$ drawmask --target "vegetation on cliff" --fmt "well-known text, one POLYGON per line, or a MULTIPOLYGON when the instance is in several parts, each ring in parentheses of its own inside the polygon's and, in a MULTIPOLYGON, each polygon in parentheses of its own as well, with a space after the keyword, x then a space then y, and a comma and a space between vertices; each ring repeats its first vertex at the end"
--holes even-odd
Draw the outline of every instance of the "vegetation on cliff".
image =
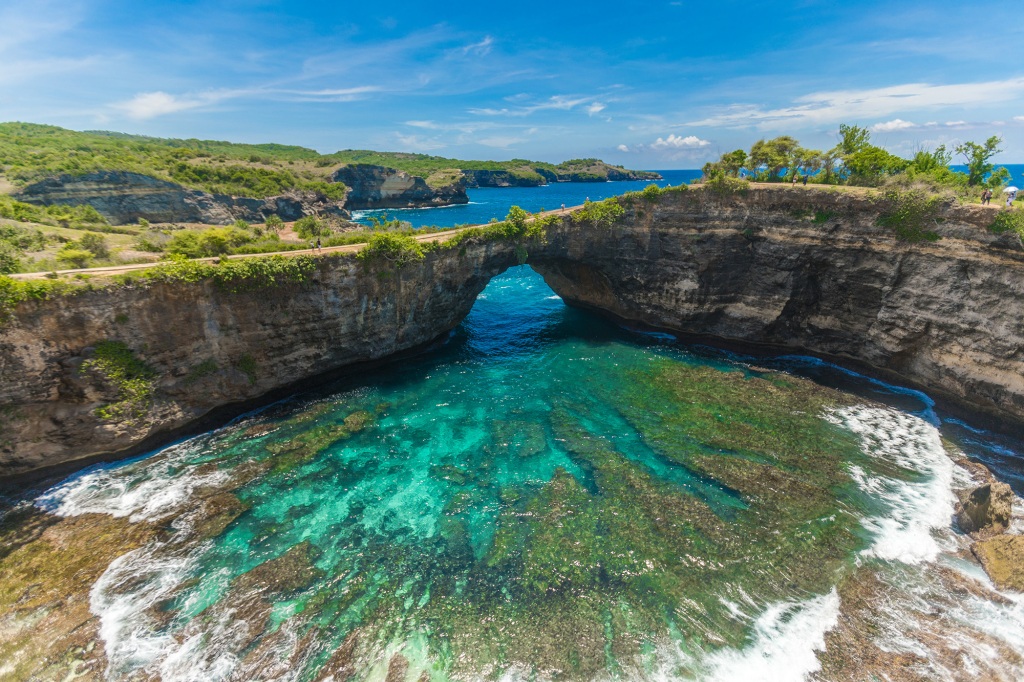
POLYGON ((843 124, 839 128, 839 140, 835 147, 825 151, 802 147, 794 137, 786 136, 759 140, 753 144, 749 152, 739 149, 723 154, 719 161, 706 164, 703 169, 705 182, 715 182, 724 187, 727 182, 722 178, 741 178, 761 182, 805 182, 820 184, 876 187, 881 186, 909 188, 913 186, 922 191, 947 193, 961 200, 980 201, 982 189, 998 189, 1010 182, 1010 173, 1004 168, 996 168, 990 159, 1000 151, 1001 138, 994 136, 982 143, 964 142, 951 149, 941 144, 931 151, 920 150, 910 159, 901 158, 871 143, 870 131, 863 127, 843 124), (950 166, 956 154, 967 166, 967 173, 952 170, 950 166))

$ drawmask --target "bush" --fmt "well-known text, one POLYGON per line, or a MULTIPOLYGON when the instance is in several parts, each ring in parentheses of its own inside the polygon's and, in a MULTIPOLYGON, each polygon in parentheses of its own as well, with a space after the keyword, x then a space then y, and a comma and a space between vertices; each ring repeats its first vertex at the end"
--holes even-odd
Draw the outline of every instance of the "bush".
POLYGON ((18 251, 13 246, 8 243, 0 241, 0 275, 13 273, 19 271, 21 267, 18 251))
POLYGON ((113 403, 102 406, 96 410, 96 415, 105 420, 130 423, 145 416, 151 403, 154 372, 144 363, 136 358, 133 353, 124 343, 117 341, 103 341, 96 344, 93 357, 81 364, 82 371, 94 371, 118 390, 118 399, 113 403))
POLYGON ((86 268, 93 257, 92 252, 82 249, 74 247, 72 244, 68 244, 56 254, 56 260, 69 269, 77 269, 86 268))
POLYGON ((911 242, 926 241, 937 241, 941 237, 930 228, 942 222, 941 213, 943 198, 938 196, 928 196, 925 192, 915 189, 905 190, 890 188, 883 193, 883 200, 886 206, 877 219, 877 224, 894 230, 900 239, 911 242))
POLYGON ((318 237, 325 236, 330 233, 329 229, 320 219, 315 216, 307 216, 295 221, 293 228, 297 235, 304 239, 310 239, 318 237))
POLYGON ((358 252, 357 257, 363 261, 382 260, 398 268, 410 263, 422 260, 425 256, 423 247, 415 238, 410 235, 387 232, 374 234, 363 249, 358 252))
POLYGON ((175 234, 167 244, 166 250, 169 254, 184 256, 190 258, 213 257, 230 253, 235 249, 253 241, 253 235, 245 231, 232 227, 212 228, 201 231, 185 231, 175 234))
POLYGON ((96 258, 108 258, 110 254, 108 245, 105 238, 98 234, 89 232, 85 234, 77 241, 80 248, 89 252, 96 258))
POLYGON ((625 214, 625 210, 615 197, 598 202, 586 202, 583 208, 572 214, 572 222, 577 223, 588 223, 597 227, 608 227, 625 214))
POLYGON ((280 230, 284 223, 284 221, 276 214, 272 214, 266 218, 265 223, 265 228, 272 231, 276 232, 280 230))
POLYGON ((998 212, 994 221, 988 227, 989 231, 997 234, 1011 231, 1016 232, 1024 238, 1024 211, 1018 211, 1003 209, 998 212))

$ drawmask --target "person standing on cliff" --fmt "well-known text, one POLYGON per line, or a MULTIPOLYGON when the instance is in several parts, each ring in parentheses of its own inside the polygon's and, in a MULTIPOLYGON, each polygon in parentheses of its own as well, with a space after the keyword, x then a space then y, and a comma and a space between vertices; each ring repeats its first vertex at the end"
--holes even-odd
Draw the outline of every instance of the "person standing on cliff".
POLYGON ((322 251, 321 241, 319 237, 318 237, 316 241, 316 250, 322 251))

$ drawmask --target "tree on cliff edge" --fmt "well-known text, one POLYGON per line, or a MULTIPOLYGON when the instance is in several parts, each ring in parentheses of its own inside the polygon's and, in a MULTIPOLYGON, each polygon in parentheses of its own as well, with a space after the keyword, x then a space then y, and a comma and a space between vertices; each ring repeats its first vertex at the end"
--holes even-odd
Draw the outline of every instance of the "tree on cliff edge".
POLYGON ((955 148, 956 153, 961 155, 965 158, 968 168, 968 186, 975 186, 982 183, 986 175, 992 172, 994 168, 994 164, 990 162, 991 157, 1003 151, 999 146, 1003 140, 998 136, 992 136, 982 145, 970 141, 962 143, 955 148))

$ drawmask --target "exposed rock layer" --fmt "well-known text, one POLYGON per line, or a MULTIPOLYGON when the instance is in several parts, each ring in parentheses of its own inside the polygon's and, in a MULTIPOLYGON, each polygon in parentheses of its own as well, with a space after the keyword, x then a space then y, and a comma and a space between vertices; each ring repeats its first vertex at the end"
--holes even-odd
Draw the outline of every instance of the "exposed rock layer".
POLYGON ((440 206, 469 203, 464 182, 460 181, 446 187, 436 188, 429 187, 423 178, 390 168, 366 164, 349 164, 341 168, 332 175, 332 180, 345 183, 349 190, 345 206, 351 210, 440 206))
POLYGON ((1021 426, 1024 416, 1024 252, 1016 234, 993 235, 985 229, 996 213, 981 206, 947 207, 935 229, 942 238, 935 242, 905 242, 876 221, 886 207, 867 195, 773 187, 725 197, 702 191, 668 193, 656 207, 640 203, 611 228, 570 227, 554 231, 544 252, 531 261, 553 289, 568 302, 603 312, 627 321, 713 339, 794 352, 808 352, 919 386, 976 414, 985 413, 1004 426, 1021 426))
MULTIPOLYGON (((529 262, 566 301, 628 321, 724 341, 748 343, 791 352, 812 352, 913 383, 967 408, 1017 426, 1024 423, 1024 257, 1019 238, 993 235, 984 230, 993 214, 980 207, 949 208, 940 227, 941 242, 907 243, 876 224, 880 206, 861 196, 810 190, 778 188, 729 197, 694 190, 668 193, 656 204, 637 201, 616 224, 606 228, 566 220, 548 229, 546 244, 528 244, 529 262)), ((207 283, 108 288, 52 301, 23 302, 0 328, 0 402, 4 417, 0 434, 0 472, 11 474, 103 453, 128 452, 189 424, 218 407, 252 399, 336 369, 386 357, 442 337, 462 320, 489 279, 518 261, 514 243, 470 240, 459 249, 443 249, 389 277, 356 259, 324 257, 309 286, 284 286, 247 293, 230 293, 207 283), (93 346, 104 340, 122 341, 155 371, 152 408, 133 424, 105 422, 95 410, 112 399, 111 388, 81 369, 93 346)))
POLYGON ((113 224, 130 224, 142 219, 159 223, 176 222, 214 224, 228 224, 238 219, 260 223, 274 213, 289 222, 314 213, 323 212, 348 217, 339 203, 313 192, 297 192, 261 199, 214 194, 186 188, 175 183, 136 173, 119 171, 97 171, 79 176, 65 175, 49 178, 26 187, 15 197, 19 200, 40 205, 91 205, 113 224))

